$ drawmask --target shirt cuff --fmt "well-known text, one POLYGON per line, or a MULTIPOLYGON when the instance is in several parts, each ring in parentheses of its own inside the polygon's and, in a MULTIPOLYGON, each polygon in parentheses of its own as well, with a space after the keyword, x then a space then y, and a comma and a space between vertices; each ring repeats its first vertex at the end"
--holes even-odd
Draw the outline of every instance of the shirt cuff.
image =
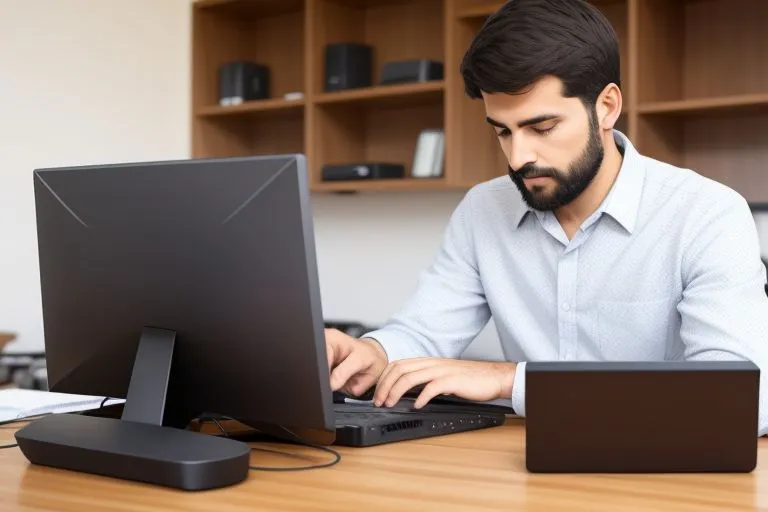
POLYGON ((387 356, 389 363, 404 359, 419 357, 424 357, 425 354, 420 353, 412 347, 416 344, 409 339, 390 329, 383 328, 369 332, 361 336, 360 339, 368 338, 376 340, 383 348, 387 356))
POLYGON ((521 417, 525 417, 525 372, 526 362, 517 362, 511 397, 512 407, 515 414, 521 417))

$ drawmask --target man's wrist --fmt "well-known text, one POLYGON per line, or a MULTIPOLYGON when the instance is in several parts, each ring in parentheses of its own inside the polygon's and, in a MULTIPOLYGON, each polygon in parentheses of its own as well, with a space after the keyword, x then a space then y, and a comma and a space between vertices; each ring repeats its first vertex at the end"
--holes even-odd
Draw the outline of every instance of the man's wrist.
POLYGON ((364 337, 359 340, 372 346, 379 357, 383 365, 382 369, 388 365, 388 356, 386 351, 379 341, 374 338, 364 337))
POLYGON ((511 399, 517 366, 517 363, 501 362, 493 363, 496 367, 499 373, 500 385, 499 398, 504 399, 511 399))

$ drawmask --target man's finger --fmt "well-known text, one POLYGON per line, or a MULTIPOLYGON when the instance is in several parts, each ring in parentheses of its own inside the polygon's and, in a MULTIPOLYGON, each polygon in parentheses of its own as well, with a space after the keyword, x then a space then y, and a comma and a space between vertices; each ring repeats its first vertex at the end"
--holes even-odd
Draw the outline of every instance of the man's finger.
POLYGON ((346 386, 347 393, 353 396, 358 397, 364 394, 367 390, 371 388, 375 382, 375 378, 371 375, 362 375, 358 374, 350 378, 346 386))
POLYGON ((438 395, 443 394, 455 394, 456 390, 451 378, 450 376, 445 376, 433 380, 427 384, 419 395, 414 403, 414 408, 418 409, 424 407, 427 403, 438 395))
POLYGON ((374 400, 375 405, 379 406, 385 402, 390 392, 391 386, 405 373, 410 373, 428 367, 435 365, 437 360, 430 358, 419 358, 417 359, 410 359, 397 361, 388 365, 384 370, 379 377, 376 389, 374 400))
POLYGON ((404 394, 414 387, 442 377, 445 373, 447 369, 443 366, 437 365, 433 365, 422 369, 403 374, 391 387, 385 401, 387 407, 392 407, 401 399, 404 394))
POLYGON ((332 390, 336 391, 343 387, 351 377, 367 369, 371 364, 365 361, 363 351, 353 351, 342 361, 338 364, 331 374, 330 382, 332 390))

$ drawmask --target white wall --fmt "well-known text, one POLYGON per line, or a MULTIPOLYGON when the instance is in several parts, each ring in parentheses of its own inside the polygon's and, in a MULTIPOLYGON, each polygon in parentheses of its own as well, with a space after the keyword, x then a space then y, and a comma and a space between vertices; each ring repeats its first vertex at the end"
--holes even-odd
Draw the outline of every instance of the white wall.
MULTIPOLYGON (((43 347, 31 171, 37 167, 189 157, 189 92, 190 32, 188 0, 0 0, 0 245, 0 329, 19 333, 19 340, 8 347, 10 351, 36 350, 43 347)), ((316 196, 314 200, 323 307, 326 318, 357 320, 378 325, 393 313, 412 291, 419 273, 433 259, 450 213, 461 197, 457 192, 350 196, 316 196)), ((497 340, 489 327, 466 354, 471 357, 501 357, 497 340)))
MULTIPOLYGON (((386 321, 387 317, 397 310, 415 288, 418 275, 431 263, 439 248, 448 218, 462 197, 458 192, 417 193, 344 196, 316 196, 312 202, 315 215, 316 243, 324 313, 326 318, 359 321, 376 326, 386 321)), ((468 358, 503 359, 492 321, 463 355, 468 358)))
POLYGON ((188 121, 189 109, 189 26, 188 3, 184 0, 0 0, 0 329, 19 333, 19 340, 8 348, 14 351, 42 348, 42 330, 31 172, 38 167, 150 159, 186 158, 189 153, 188 121))

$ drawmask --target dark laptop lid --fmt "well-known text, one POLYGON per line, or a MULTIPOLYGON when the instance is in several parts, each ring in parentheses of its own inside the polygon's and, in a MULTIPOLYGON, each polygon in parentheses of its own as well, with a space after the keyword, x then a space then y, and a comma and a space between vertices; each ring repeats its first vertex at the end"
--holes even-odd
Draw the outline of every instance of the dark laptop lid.
POLYGON ((526 366, 526 467, 533 472, 644 472, 751 471, 756 466, 760 369, 751 362, 724 361, 680 362, 529 362, 526 366))

